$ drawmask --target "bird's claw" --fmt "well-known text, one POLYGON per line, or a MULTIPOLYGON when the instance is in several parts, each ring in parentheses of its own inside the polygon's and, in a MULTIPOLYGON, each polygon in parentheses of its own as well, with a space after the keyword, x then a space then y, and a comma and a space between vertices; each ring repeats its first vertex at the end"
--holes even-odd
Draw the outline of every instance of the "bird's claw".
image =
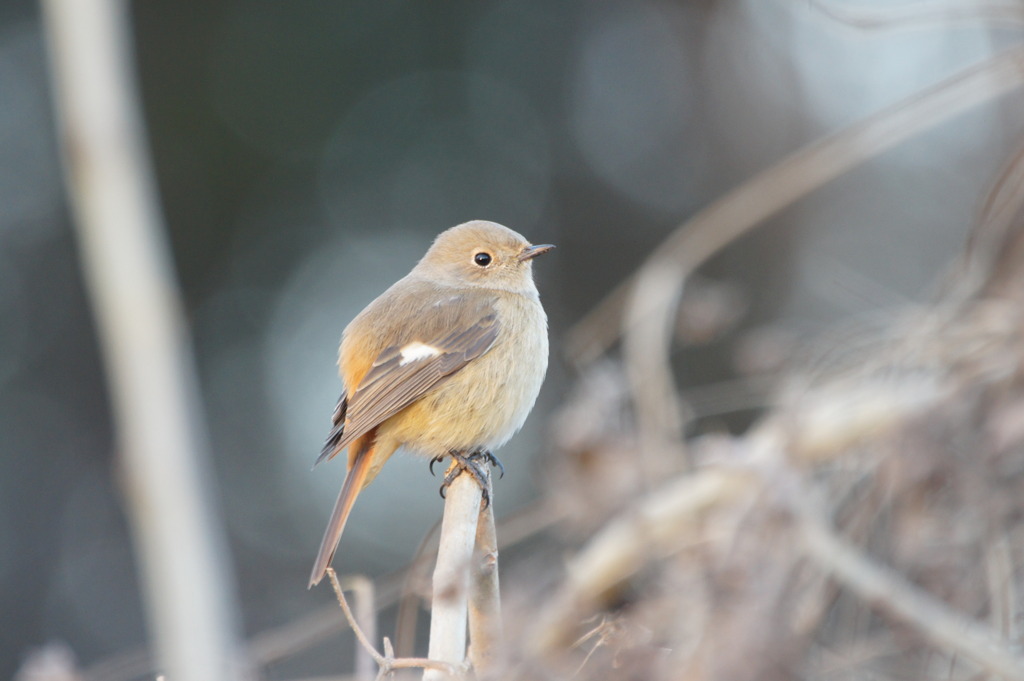
POLYGON ((436 475, 433 468, 435 464, 440 462, 444 459, 444 455, 439 455, 434 457, 430 460, 428 468, 432 476, 436 475))
POLYGON ((473 456, 478 456, 493 467, 499 468, 499 479, 504 477, 505 471, 503 464, 491 451, 484 451, 473 454, 473 456))
MULTIPOLYGON (((441 498, 446 498, 447 489, 455 479, 465 471, 475 480, 482 490, 483 508, 486 509, 490 504, 490 495, 486 469, 482 466, 489 464, 499 468, 500 476, 504 476, 504 468, 501 463, 490 451, 479 451, 466 455, 454 450, 448 453, 453 458, 453 463, 448 470, 439 491, 441 498)), ((433 463, 440 461, 442 457, 435 457, 431 462, 431 472, 433 463)))

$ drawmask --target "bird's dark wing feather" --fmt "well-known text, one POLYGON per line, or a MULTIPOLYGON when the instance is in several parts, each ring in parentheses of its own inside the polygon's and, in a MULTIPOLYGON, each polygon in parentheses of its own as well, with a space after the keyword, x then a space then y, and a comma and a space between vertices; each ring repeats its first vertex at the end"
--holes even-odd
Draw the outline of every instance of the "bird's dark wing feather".
POLYGON ((439 354, 403 363, 402 351, 409 343, 387 347, 378 356, 356 389, 340 402, 335 412, 335 426, 317 462, 330 457, 356 439, 406 407, 490 349, 498 336, 500 325, 495 314, 491 311, 464 328, 457 328, 438 338, 424 338, 408 342, 419 342, 439 350, 439 354))
POLYGON ((318 464, 324 459, 330 456, 331 452, 338 451, 338 444, 341 440, 345 431, 345 424, 348 402, 347 394, 342 394, 339 398, 337 405, 332 416, 332 428, 325 442, 320 455, 314 465, 318 464))

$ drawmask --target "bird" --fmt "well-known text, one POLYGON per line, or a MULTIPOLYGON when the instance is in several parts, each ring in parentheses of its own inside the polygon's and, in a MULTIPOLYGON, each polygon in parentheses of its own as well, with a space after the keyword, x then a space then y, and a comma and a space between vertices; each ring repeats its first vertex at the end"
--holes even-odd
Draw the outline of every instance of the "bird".
POLYGON ((327 526, 310 576, 309 589, 319 583, 331 562, 357 496, 376 477, 387 460, 399 448, 431 458, 431 465, 449 455, 465 464, 467 457, 476 456, 495 462, 493 451, 505 443, 522 427, 537 398, 547 369, 549 348, 546 316, 532 275, 533 258, 553 250, 553 244, 533 245, 517 232, 495 222, 473 220, 442 231, 412 270, 369 304, 344 329, 339 350, 339 373, 345 387, 332 417, 333 427, 314 466, 348 448, 348 471, 327 526))

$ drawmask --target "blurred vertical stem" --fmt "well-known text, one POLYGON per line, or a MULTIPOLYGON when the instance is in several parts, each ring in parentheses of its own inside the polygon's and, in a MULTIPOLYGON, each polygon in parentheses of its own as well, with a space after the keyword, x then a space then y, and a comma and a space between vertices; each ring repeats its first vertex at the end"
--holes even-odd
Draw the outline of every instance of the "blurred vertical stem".
MULTIPOLYGON (((355 595, 355 608, 354 617, 369 642, 377 641, 377 611, 374 582, 363 575, 349 577, 346 581, 355 595)), ((362 646, 356 646, 355 653, 355 678, 364 681, 373 680, 377 675, 377 662, 371 654, 362 646)))
POLYGON ((225 565, 223 529, 211 501, 206 445, 194 367, 161 220, 135 92, 126 4, 118 0, 43 0, 43 5, 68 184, 75 212, 82 263, 104 353, 120 449, 121 474, 141 569, 150 625, 162 672, 175 681, 222 681, 244 677, 236 628, 234 593, 225 565))

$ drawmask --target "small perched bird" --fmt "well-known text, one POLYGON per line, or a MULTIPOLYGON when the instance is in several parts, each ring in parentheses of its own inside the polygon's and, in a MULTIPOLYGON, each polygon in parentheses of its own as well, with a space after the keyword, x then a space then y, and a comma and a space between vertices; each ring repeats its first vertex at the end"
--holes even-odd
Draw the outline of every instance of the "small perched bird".
POLYGON ((472 455, 488 457, 521 428, 538 395, 548 364, 547 320, 532 275, 532 259, 553 249, 553 245, 532 245, 517 232, 490 221, 470 221, 442 232, 413 270, 367 306, 344 330, 339 353, 339 369, 345 388, 333 416, 334 425, 317 463, 348 447, 348 471, 321 544, 310 578, 310 588, 321 580, 330 563, 357 495, 374 479, 390 456, 400 447, 438 460, 449 455, 462 458, 472 455))

